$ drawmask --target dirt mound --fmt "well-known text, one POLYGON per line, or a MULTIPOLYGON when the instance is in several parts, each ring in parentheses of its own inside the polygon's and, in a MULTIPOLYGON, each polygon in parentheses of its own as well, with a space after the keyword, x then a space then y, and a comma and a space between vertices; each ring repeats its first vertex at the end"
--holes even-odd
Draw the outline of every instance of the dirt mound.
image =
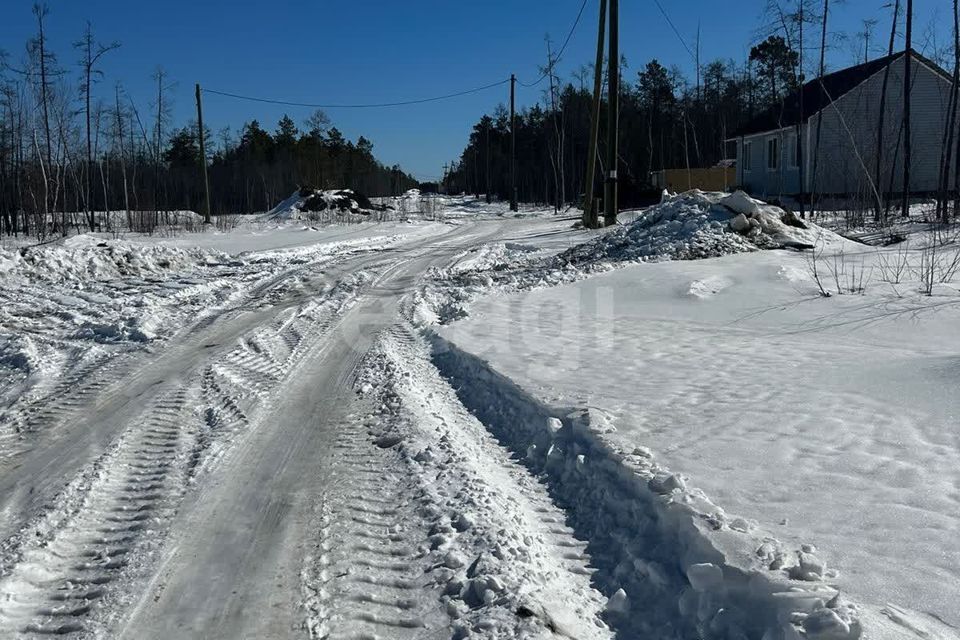
POLYGON ((350 189, 328 190, 319 190, 307 187, 303 187, 297 191, 266 214, 265 218, 269 220, 289 220, 312 219, 321 213, 368 215, 372 212, 382 210, 374 205, 366 195, 350 189))

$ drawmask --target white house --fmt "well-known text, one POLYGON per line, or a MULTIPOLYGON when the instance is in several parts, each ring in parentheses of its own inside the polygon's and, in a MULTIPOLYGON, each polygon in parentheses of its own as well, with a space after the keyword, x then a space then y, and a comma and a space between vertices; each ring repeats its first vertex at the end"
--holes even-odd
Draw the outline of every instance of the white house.
MULTIPOLYGON (((874 194, 902 194, 904 143, 903 121, 905 52, 899 53, 835 72, 809 82, 774 108, 768 110, 745 124, 727 142, 735 144, 737 161, 736 178, 738 185, 757 197, 804 196, 813 192, 820 195, 859 196, 872 200, 874 194), (880 176, 877 181, 877 155, 881 97, 888 68, 880 176), (818 123, 821 129, 819 151, 815 156, 818 123)), ((951 75, 931 61, 911 50, 911 160, 909 193, 930 193, 937 191, 945 128, 950 109, 951 75)))

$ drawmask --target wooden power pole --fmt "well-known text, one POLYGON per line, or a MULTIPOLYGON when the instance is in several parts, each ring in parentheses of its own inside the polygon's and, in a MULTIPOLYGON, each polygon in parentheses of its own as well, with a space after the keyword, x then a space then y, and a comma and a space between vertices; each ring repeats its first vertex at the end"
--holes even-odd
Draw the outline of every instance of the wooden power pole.
POLYGON ((596 61, 594 69, 594 82, 593 101, 591 114, 590 137, 587 153, 587 165, 585 177, 585 195, 583 205, 583 215, 582 222, 586 228, 595 228, 599 227, 598 216, 598 211, 594 201, 594 189, 599 132, 599 114, 601 106, 602 74, 606 13, 606 0, 600 0, 600 10, 596 61))
POLYGON ((204 183, 205 193, 204 224, 211 224, 211 211, 210 192, 205 151, 204 130, 202 114, 201 88, 199 82, 195 86, 198 121, 198 134, 200 154, 200 159, 204 183))
POLYGON ((901 207, 901 215, 906 219, 909 215, 909 207, 911 150, 911 111, 910 107, 911 95, 912 38, 912 26, 913 0, 907 0, 906 11, 904 70, 904 95, 903 118, 904 145, 903 180, 903 189, 901 207))
POLYGON ((516 127, 515 104, 515 89, 516 79, 515 74, 511 74, 510 105, 511 149, 510 171, 511 175, 511 193, 510 210, 515 212, 518 211, 518 192, 516 178, 516 127))
POLYGON ((616 224, 618 211, 618 188, 617 177, 618 155, 619 86, 618 0, 610 0, 609 15, 608 94, 608 175, 606 183, 605 204, 605 226, 616 224))

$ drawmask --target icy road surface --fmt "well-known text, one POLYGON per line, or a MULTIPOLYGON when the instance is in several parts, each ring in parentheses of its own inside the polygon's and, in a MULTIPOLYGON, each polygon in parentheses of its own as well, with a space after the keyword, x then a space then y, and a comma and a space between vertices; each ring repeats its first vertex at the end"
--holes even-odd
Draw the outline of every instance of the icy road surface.
MULTIPOLYGON (((158 304, 147 309, 179 324, 144 348, 128 348, 60 383, 51 397, 29 377, 20 381, 33 401, 9 397, 1 432, 4 447, 0 462, 0 638, 151 638, 433 638, 463 636, 471 629, 501 637, 535 637, 562 630, 579 638, 611 637, 599 616, 607 600, 590 586, 588 559, 544 489, 478 426, 479 432, 444 437, 448 428, 426 415, 420 436, 402 409, 383 344, 424 342, 406 327, 400 306, 430 267, 444 267, 472 248, 516 234, 535 233, 558 224, 491 221, 470 224, 426 224, 358 234, 366 240, 349 243, 335 231, 336 244, 316 245, 282 234, 272 241, 245 236, 238 241, 243 250, 281 247, 299 257, 276 266, 258 254, 246 255, 245 263, 266 271, 260 278, 234 268, 250 285, 233 287, 220 305, 186 317, 158 304), (431 441, 432 449, 415 461, 404 442, 431 441)), ((44 342, 39 353, 100 351, 78 344, 66 328, 61 339, 44 342)), ((28 317, 13 315, 11 340, 27 337, 28 317)), ((214 244, 236 249, 238 243, 214 237, 214 244)), ((218 286, 231 275, 213 267, 218 286)))

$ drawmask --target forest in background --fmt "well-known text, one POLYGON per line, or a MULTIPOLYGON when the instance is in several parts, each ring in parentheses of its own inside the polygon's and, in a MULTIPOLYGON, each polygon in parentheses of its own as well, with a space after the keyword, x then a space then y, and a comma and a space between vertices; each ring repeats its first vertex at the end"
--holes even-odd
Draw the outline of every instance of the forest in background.
MULTIPOLYGON (((204 194, 197 122, 176 126, 171 119, 171 78, 159 67, 153 76, 157 91, 150 105, 136 105, 119 84, 95 95, 94 86, 107 81, 99 66, 105 56, 116 55, 121 42, 99 43, 89 23, 73 46, 74 60, 61 60, 54 52, 44 27, 50 10, 42 3, 32 7, 37 29, 20 57, 0 52, 0 233, 33 235, 42 238, 83 229, 106 229, 123 221, 129 229, 148 232, 177 219, 175 211, 202 211, 204 194), (127 221, 102 215, 105 210, 126 212, 127 221)), ((356 141, 347 140, 322 111, 316 111, 300 126, 285 115, 272 131, 253 119, 236 132, 228 128, 204 131, 213 215, 266 211, 299 187, 352 188, 371 196, 394 194, 416 185, 417 181, 398 166, 386 167, 373 155, 373 144, 361 135, 356 141)))
MULTIPOLYGON (((862 63, 900 51, 911 34, 913 47, 946 69, 957 68, 956 32, 948 43, 938 42, 936 26, 914 27, 909 35, 905 16, 910 0, 872 1, 864 9, 863 31, 853 34, 832 31, 829 20, 834 0, 768 0, 752 47, 743 63, 724 58, 702 62, 699 35, 688 50, 695 63, 696 77, 688 77, 676 66, 667 66, 654 58, 635 71, 624 57, 620 61, 620 108, 617 168, 621 206, 639 206, 658 195, 650 183, 651 171, 713 166, 736 155, 725 143, 744 124, 768 109, 782 110, 788 96, 804 83, 837 69, 862 63), (828 59, 840 64, 833 70, 827 66, 828 59)), ((567 80, 559 76, 551 39, 547 37, 540 102, 516 113, 516 177, 519 201, 553 204, 558 211, 571 204, 580 206, 584 188, 592 101, 593 65, 583 65, 567 80)), ((453 192, 491 193, 494 198, 510 199, 510 114, 503 103, 490 114, 485 114, 474 125, 465 149, 445 177, 446 190, 453 192)), ((601 108, 597 179, 606 172, 606 95, 601 108)))
MULTIPOLYGON (((136 105, 119 84, 94 92, 94 86, 107 83, 99 67, 103 57, 117 55, 120 43, 100 43, 89 24, 74 44, 72 60, 57 59, 45 34, 46 5, 34 5, 36 31, 20 56, 0 55, 0 233, 56 236, 73 230, 105 228, 116 220, 96 212, 127 211, 127 228, 148 231, 175 218, 174 211, 203 209, 203 186, 197 123, 173 124, 170 105, 171 80, 161 68, 153 74, 156 92, 149 104, 136 105)), ((872 15, 886 15, 887 25, 867 18, 858 34, 834 33, 829 27, 831 0, 768 0, 763 23, 744 62, 720 59, 700 63, 700 38, 690 53, 696 62, 694 79, 654 58, 635 71, 622 57, 618 170, 622 206, 635 206, 651 196, 650 172, 662 169, 711 166, 731 155, 724 142, 739 126, 766 109, 775 108, 804 81, 825 73, 827 52, 843 66, 863 62, 896 50, 903 40, 905 0, 875 4, 872 15), (846 60, 835 54, 841 46, 850 52, 846 60)), ((347 140, 320 110, 299 124, 286 115, 271 128, 253 119, 239 129, 204 130, 213 215, 266 211, 299 187, 352 188, 371 196, 397 194, 419 184, 410 174, 378 162, 369 139, 347 140)), ((557 73, 559 59, 548 36, 539 101, 516 114, 518 198, 523 202, 552 203, 558 210, 578 202, 583 192, 591 107, 592 65, 582 65, 566 80, 557 73)), ((451 193, 486 193, 506 201, 510 190, 510 116, 503 104, 474 124, 467 146, 445 175, 441 189, 451 193)), ((946 68, 956 68, 957 46, 938 42, 932 25, 914 41, 917 49, 946 68)), ((601 117, 598 174, 604 173, 605 119, 601 117)))

